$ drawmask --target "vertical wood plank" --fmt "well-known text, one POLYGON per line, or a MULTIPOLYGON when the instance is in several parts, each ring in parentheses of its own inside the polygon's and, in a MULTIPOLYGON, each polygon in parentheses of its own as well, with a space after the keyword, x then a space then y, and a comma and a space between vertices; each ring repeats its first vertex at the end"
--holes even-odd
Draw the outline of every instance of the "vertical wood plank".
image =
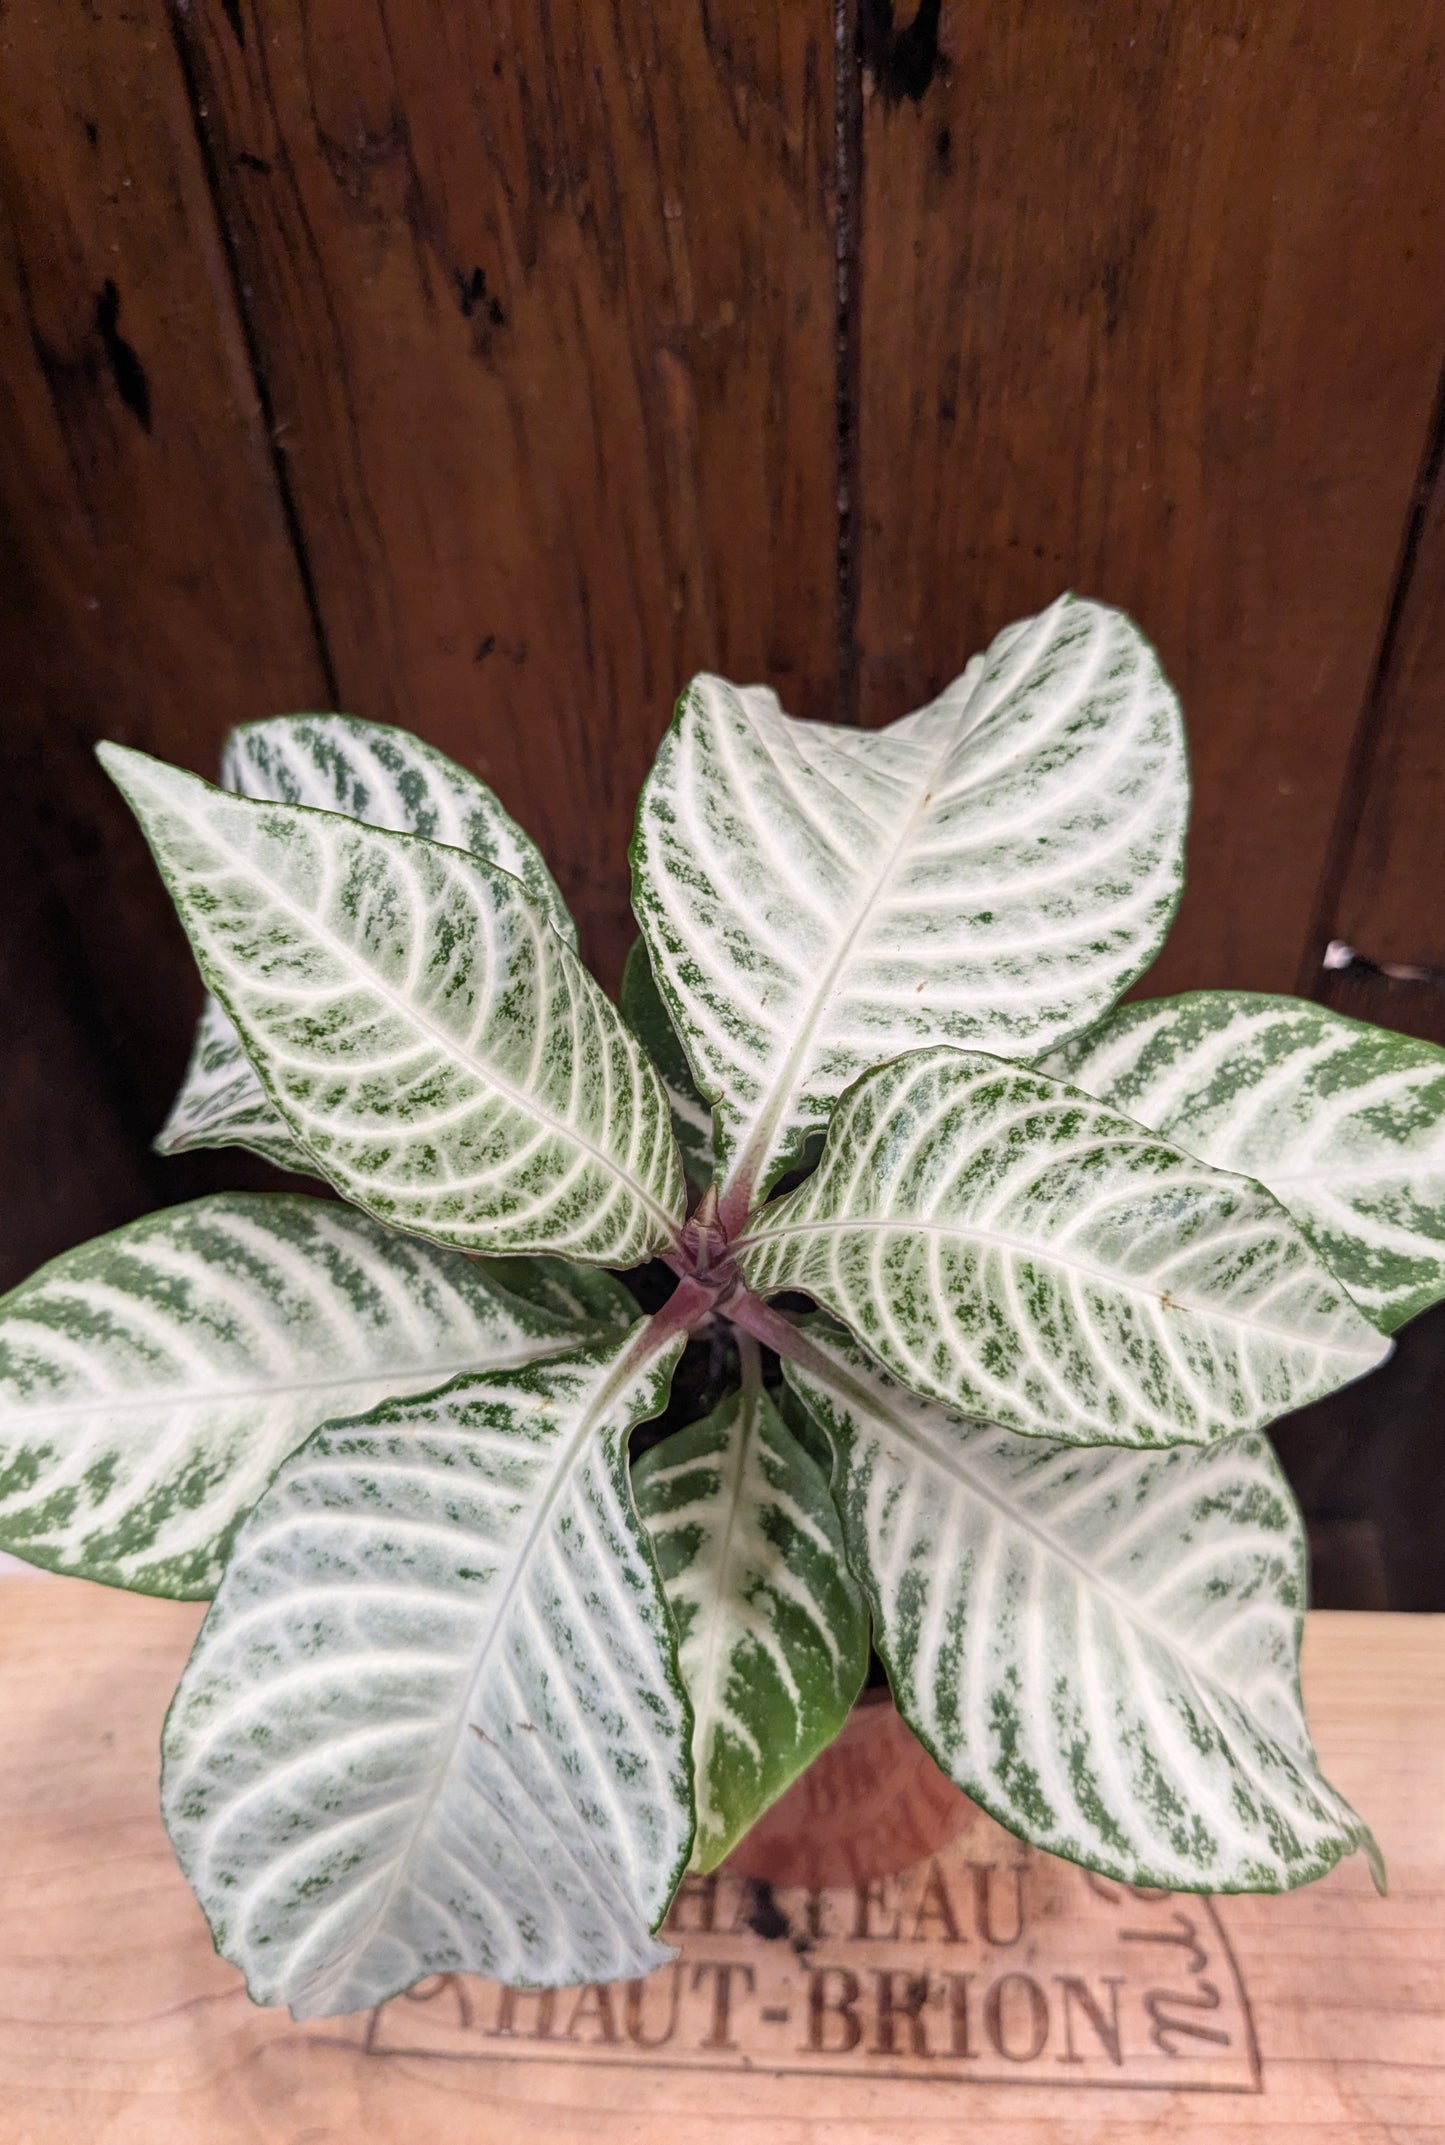
POLYGON ((1301 985, 1347 1013, 1445 1044, 1445 490, 1437 445, 1427 490, 1364 751, 1342 802, 1339 881, 1326 891, 1321 930, 1301 985), (1361 967, 1329 976, 1316 966, 1324 941, 1341 940, 1373 964, 1434 970, 1432 980, 1400 980, 1361 967))
POLYGON ((144 1150, 183 1062, 200 988, 167 900, 124 808, 91 760, 91 743, 107 735, 212 771, 221 736, 232 721, 319 699, 323 678, 163 0, 98 0, 63 10, 30 2, 0 14, 0 660, 4 680, 3 871, 22 1041, 8 1059, 4 1198, 11 1256, 30 1260, 199 1181, 194 1168, 152 1169, 144 1150))
POLYGON ((344 702, 355 712, 408 725, 482 774, 543 844, 605 979, 613 981, 630 934, 625 857, 636 791, 680 685, 699 666, 774 683, 795 712, 830 711, 835 661, 831 6, 730 0, 672 10, 499 0, 451 10, 399 0, 196 0, 182 15, 344 702))
POLYGON ((1445 108, 1440 17, 1405 0, 1206 0, 1188 7, 1124 0, 1106 9, 946 0, 894 35, 891 9, 867 8, 862 266, 860 687, 864 720, 884 721, 922 702, 1003 624, 1070 587, 1127 607, 1157 643, 1186 703, 1196 784, 1189 893, 1150 990, 1212 984, 1293 989, 1309 938, 1334 816, 1377 651, 1445 342, 1445 108))

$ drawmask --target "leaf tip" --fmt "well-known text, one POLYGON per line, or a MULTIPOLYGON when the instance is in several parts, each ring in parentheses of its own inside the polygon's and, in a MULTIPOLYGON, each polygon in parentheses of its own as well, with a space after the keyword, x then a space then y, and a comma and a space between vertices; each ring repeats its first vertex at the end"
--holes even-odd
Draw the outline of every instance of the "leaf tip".
POLYGON ((138 800, 145 792, 154 788, 160 778, 181 773, 146 753, 108 741, 99 741, 94 748, 103 769, 135 810, 139 810, 138 800))
POLYGON ((119 782, 121 772, 132 760, 143 757, 132 750, 109 740, 100 740, 95 745, 94 750, 97 758, 107 773, 119 782))

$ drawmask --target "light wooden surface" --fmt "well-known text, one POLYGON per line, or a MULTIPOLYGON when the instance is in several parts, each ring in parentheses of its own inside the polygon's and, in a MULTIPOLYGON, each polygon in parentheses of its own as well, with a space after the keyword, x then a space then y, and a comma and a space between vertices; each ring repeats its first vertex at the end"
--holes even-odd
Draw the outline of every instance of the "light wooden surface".
POLYGON ((681 1964, 642 1987, 511 1999, 488 1983, 434 1984, 367 2019, 305 2027, 249 2006, 171 1863, 155 1804, 157 1729, 199 1612, 70 1583, 0 1581, 6 1732, 0 1747, 0 2137, 9 2145, 514 2145, 955 2145, 1100 2145, 1117 2139, 1325 2145, 1417 2145, 1445 2138, 1445 1638, 1440 1618, 1316 1616, 1306 1652, 1306 1690, 1327 1771, 1372 1819, 1391 1866, 1391 1894, 1377 1900, 1358 1862, 1304 1892, 1279 1900, 1134 1897, 1019 1849, 982 1818, 934 1866, 866 1896, 760 1899, 729 1878, 682 1901, 681 1964))

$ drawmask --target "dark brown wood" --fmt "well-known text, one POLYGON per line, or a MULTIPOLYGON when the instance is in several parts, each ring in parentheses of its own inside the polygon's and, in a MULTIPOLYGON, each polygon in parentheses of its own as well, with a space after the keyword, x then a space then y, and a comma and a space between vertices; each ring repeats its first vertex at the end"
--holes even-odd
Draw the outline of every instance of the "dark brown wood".
POLYGON ((637 789, 681 683, 701 666, 774 683, 795 712, 830 709, 835 647, 831 5, 738 0, 674 10, 501 0, 445 9, 392 0, 196 0, 181 16, 343 700, 352 712, 409 726, 481 773, 543 844, 605 979, 614 981, 630 936, 625 855, 637 789))
POLYGON ((1301 985, 1345 1012, 1445 1044, 1445 490, 1437 444, 1419 517, 1402 574, 1399 604, 1366 737, 1341 803, 1338 883, 1327 887, 1319 937, 1301 985), (1345 972, 1325 975, 1314 965, 1328 939, 1353 947, 1363 963, 1345 972), (1380 968, 1433 970, 1429 979, 1381 974, 1380 968))
MULTIPOLYGON (((0 1103, 6 1135, 0 1150, 0 1290, 8 1288, 57 1251, 152 1205, 146 1161, 105 1072, 104 1040, 91 1015, 84 986, 66 958, 70 933, 61 906, 27 851, 25 869, 0 869, 0 1003, 4 1008, 4 1037, 0 1052, 0 1103)), ((0 811, 0 838, 12 860, 16 855, 9 812, 0 811)))
POLYGON ((106 735, 209 770, 232 721, 317 700, 323 678, 176 53, 161 0, 92 0, 82 9, 20 4, 0 14, 0 655, 4 691, 3 896, 8 910, 4 1138, 5 1277, 80 1236, 193 1186, 205 1172, 153 1168, 144 1149, 179 1074, 200 992, 187 950, 141 841, 89 752, 106 735))
POLYGON ((1441 1394, 1445 1389, 1445 1305, 1437 1305, 1397 1334, 1394 1354, 1376 1373, 1274 1424, 1271 1436, 1310 1524, 1312 1603, 1327 1608, 1386 1607, 1393 1610, 1438 1612, 1445 1608, 1445 1474, 1440 1465, 1441 1394), (1383 1583, 1383 1595, 1371 1597, 1370 1587, 1383 1583))
POLYGON ((900 41, 888 7, 865 6, 866 90, 862 214, 860 624, 862 717, 878 723, 921 703, 1001 626, 1070 586, 1128 608, 1158 644, 1186 704, 1196 781, 1189 894, 1149 990, 1225 984, 1292 990, 1310 938, 1331 829, 1378 649, 1445 343, 1445 125, 1439 17, 1409 0, 1118 1, 1107 9, 952 1, 920 10, 900 41))

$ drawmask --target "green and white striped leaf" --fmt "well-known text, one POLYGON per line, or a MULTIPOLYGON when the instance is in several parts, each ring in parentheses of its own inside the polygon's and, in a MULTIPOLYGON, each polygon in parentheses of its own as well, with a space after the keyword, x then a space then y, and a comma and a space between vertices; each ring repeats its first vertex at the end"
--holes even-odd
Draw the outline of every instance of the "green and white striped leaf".
POLYGON ((613 1007, 517 880, 471 854, 307 808, 238 798, 140 754, 105 745, 101 757, 136 812, 174 897, 208 984, 232 1018, 272 1100, 316 1165, 348 1198, 391 1225, 470 1251, 556 1251, 591 1263, 630 1266, 671 1242, 685 1207, 682 1174, 661 1082, 613 1007))
POLYGON ((339 1204, 293 1195, 232 1194, 166 1209, 57 1258, 0 1301, 0 1545, 39 1565, 144 1592, 200 1599, 214 1591, 237 1527, 285 1457, 327 1419, 366 1410, 385 1398, 435 1387, 464 1369, 521 1364, 568 1349, 603 1320, 564 1315, 513 1294, 481 1263, 403 1238, 339 1204))
POLYGON ((1274 1193, 1372 1320, 1389 1333, 1445 1295, 1445 1049, 1347 1018, 1307 1001, 1241 992, 1201 992, 1129 1006, 1047 1060, 1040 1069, 1080 1087, 1216 1166, 1254 1177, 1274 1193))
POLYGON ((704 1187, 715 1177, 711 1109, 698 1092, 688 1061, 655 983, 644 940, 634 940, 624 966, 619 1002, 624 1019, 653 1062, 667 1092, 674 1131, 689 1179, 704 1187))
POLYGON ((1007 630, 931 705, 877 733, 789 720, 771 692, 701 676, 686 691, 641 797, 634 849, 634 902, 657 980, 704 1094, 716 1103, 717 1150, 738 1211, 777 1180, 845 1088, 867 1068, 924 1043, 946 1041, 1027 1058, 1089 1025, 1147 965, 1159 947, 1180 893, 1188 785, 1180 710, 1151 650, 1122 613, 1069 598, 1007 630))
POLYGON ((162 1798, 170 1835, 222 1953, 243 1971, 255 2001, 288 2004, 298 2019, 365 2009, 435 1972, 482 1972, 519 1985, 639 1976, 671 1956, 654 1937, 692 1845, 687 1715, 664 1598, 627 1483, 627 1429, 662 1406, 682 1337, 657 1342, 643 1328, 542 1365, 458 1379, 439 1392, 323 1428, 284 1468, 244 1528, 166 1722, 162 1798))
POLYGON ((1138 1446, 1198 1443, 1255 1429, 1374 1367, 1390 1350, 1268 1192, 1188 1156, 1082 1093, 984 1055, 939 1048, 909 1054, 859 1081, 837 1109, 817 1174, 755 1217, 738 1247, 738 1264, 754 1290, 803 1289, 829 1309, 906 1385, 943 1403, 1030 1435, 1138 1446))
POLYGON ((711 1871, 824 1746, 839 1733, 863 1684, 868 1660, 868 1618, 849 1570, 826 1478, 791 1433, 759 1382, 753 1380, 708 1417, 679 1431, 644 1455, 632 1471, 638 1507, 651 1534, 667 1596, 679 1633, 681 1670, 694 1713, 693 1756, 698 1828, 691 1866, 711 1871))
POLYGON ((599 1268, 578 1265, 564 1259, 539 1255, 496 1256, 475 1262, 489 1279, 511 1296, 566 1324, 578 1337, 588 1330, 627 1330, 639 1316, 639 1303, 621 1280, 599 1268))
POLYGON ((307 806, 399 833, 408 833, 479 856, 519 880, 567 943, 576 949, 576 926, 540 850, 486 784, 440 752, 406 731, 340 714, 282 716, 233 727, 222 752, 220 783, 226 791, 255 799, 307 806))
POLYGON ((1205 1891, 1282 1890, 1311 1880, 1362 1844, 1379 1861, 1364 1824, 1320 1775, 1303 1714, 1297 1669, 1306 1587, 1303 1533, 1287 1486, 1263 1437, 1146 1454, 1045 1443, 956 1415, 903 1390, 850 1342, 812 1321, 809 1364, 786 1364, 786 1376, 826 1428, 838 1458, 834 1482, 850 1557, 872 1605, 876 1638, 900 1710, 946 1773, 1006 1827, 1042 1848, 1126 1882, 1205 1891))
MULTIPOLYGON (((234 794, 316 808, 471 851, 521 880, 569 944, 575 947, 575 926, 540 852, 484 784, 441 754, 403 731, 339 715, 304 715, 244 724, 231 732, 222 756, 221 786, 234 794)), ((229 1018, 212 997, 205 1003, 185 1080, 155 1146, 162 1154, 234 1144, 248 1148, 283 1168, 306 1171, 315 1168, 268 1097, 229 1018)))
POLYGON ((156 1151, 168 1155, 204 1148, 239 1146, 257 1154, 283 1170, 316 1175, 319 1167, 302 1147, 271 1100, 249 1060, 233 1022, 216 999, 208 994, 203 1005, 186 1073, 165 1123, 153 1142, 156 1151))

